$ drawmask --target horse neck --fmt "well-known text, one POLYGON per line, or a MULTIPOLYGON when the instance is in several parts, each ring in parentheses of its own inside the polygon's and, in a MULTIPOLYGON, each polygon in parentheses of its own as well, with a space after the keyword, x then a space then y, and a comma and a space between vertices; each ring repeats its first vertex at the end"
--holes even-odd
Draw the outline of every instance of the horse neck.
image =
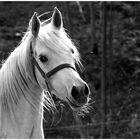
MULTIPOLYGON (((21 110, 17 107, 21 107, 24 111, 25 107, 24 109, 25 102, 29 104, 30 108, 39 112, 40 107, 43 100, 41 90, 39 86, 34 80, 35 79, 30 77, 28 71, 27 73, 27 69, 32 69, 28 67, 29 65, 26 59, 27 59, 27 49, 23 49, 21 48, 26 46, 22 46, 22 45, 15 49, 15 50, 9 57, 1 69, 0 74, 0 79, 1 83, 0 88, 0 102, 1 106, 0 110, 0 114, 3 114, 4 112, 8 113, 11 118, 9 119, 14 119, 12 118, 16 117, 16 110, 21 110)), ((3 116, 0 116, 0 120, 2 117, 3 116)))

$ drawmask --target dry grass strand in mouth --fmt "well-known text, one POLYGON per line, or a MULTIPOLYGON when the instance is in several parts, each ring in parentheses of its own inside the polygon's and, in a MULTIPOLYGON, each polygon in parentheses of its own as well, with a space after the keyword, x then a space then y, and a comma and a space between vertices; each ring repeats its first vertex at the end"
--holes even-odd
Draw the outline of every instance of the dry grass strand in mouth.
POLYGON ((91 98, 88 99, 89 101, 79 109, 77 110, 73 110, 75 114, 79 116, 84 117, 86 113, 87 114, 91 112, 89 111, 93 109, 92 104, 96 102, 94 101, 90 102, 91 100, 91 98))

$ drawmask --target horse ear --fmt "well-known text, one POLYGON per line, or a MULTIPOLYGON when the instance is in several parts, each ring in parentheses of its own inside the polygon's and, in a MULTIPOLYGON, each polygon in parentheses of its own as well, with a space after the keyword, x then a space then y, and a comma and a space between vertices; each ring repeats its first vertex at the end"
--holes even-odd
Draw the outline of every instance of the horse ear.
POLYGON ((57 7, 55 7, 54 10, 52 17, 52 21, 51 22, 53 27, 55 27, 55 29, 61 29, 62 25, 63 27, 62 15, 60 11, 59 11, 57 7))
POLYGON ((37 13, 35 12, 32 17, 31 20, 31 24, 30 22, 31 26, 31 31, 33 36, 36 37, 38 36, 38 34, 40 27, 40 21, 38 17, 37 18, 37 13))

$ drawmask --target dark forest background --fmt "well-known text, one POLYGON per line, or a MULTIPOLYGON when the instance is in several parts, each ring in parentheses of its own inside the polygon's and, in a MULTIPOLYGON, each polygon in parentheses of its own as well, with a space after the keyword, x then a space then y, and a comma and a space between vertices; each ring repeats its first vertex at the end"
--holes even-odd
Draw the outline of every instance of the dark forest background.
POLYGON ((140 138, 140 2, 106 2, 106 5, 102 2, 77 2, 73 1, 67 2, 55 2, 0 2, 0 60, 2 61, 6 59, 10 53, 19 43, 23 35, 23 32, 26 32, 30 18, 35 11, 41 14, 47 11, 52 11, 56 5, 62 13, 64 21, 64 26, 67 30, 67 32, 75 42, 79 49, 80 55, 81 53, 82 62, 85 68, 81 75, 89 85, 91 90, 92 108, 89 113, 82 117, 74 115, 67 104, 61 106, 56 103, 58 110, 56 113, 50 113, 45 109, 44 130, 46 138, 140 138), (104 49, 103 39, 105 35, 106 41, 106 48, 104 49), (104 34, 104 27, 106 27, 106 34, 104 34), (103 75, 102 72, 105 67, 105 72, 103 75), (106 10, 104 12, 104 5, 106 10), (102 84, 105 85, 103 88, 102 84))

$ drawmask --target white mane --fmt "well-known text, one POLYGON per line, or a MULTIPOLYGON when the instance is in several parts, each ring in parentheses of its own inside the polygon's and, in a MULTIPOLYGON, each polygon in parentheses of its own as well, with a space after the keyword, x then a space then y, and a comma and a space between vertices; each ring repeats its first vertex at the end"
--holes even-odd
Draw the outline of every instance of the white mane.
MULTIPOLYGON (((0 103, 3 109, 7 112, 9 112, 10 117, 12 114, 13 116, 13 111, 18 104, 19 104, 20 98, 24 98, 35 107, 36 103, 40 102, 39 95, 39 93, 35 95, 33 93, 35 92, 31 89, 37 90, 38 86, 33 79, 33 78, 28 76, 27 70, 27 66, 29 61, 27 61, 28 58, 26 52, 28 50, 26 50, 28 46, 24 45, 27 43, 23 43, 15 49, 11 54, 3 65, 0 71, 0 82, 1 80, 0 89, 0 103), (34 102, 31 102, 31 97, 35 99, 34 102)), ((30 67, 28 67, 29 69, 33 69, 30 67)))

